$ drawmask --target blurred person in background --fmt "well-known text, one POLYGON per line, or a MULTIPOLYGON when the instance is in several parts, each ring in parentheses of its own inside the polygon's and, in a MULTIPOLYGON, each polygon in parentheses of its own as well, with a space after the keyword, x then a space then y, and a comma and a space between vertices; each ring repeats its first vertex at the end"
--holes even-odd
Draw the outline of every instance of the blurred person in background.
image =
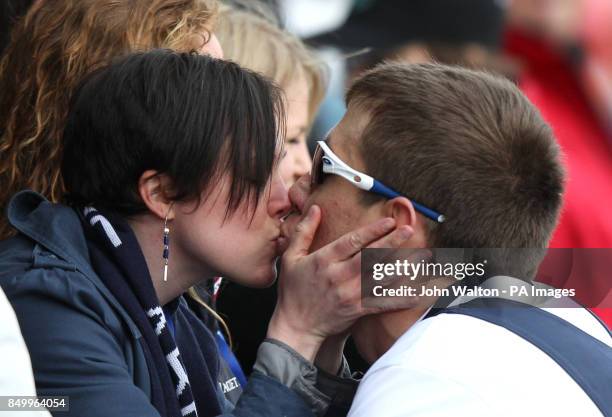
POLYGON ((231 60, 246 68, 259 72, 277 83, 285 92, 287 104, 287 131, 284 140, 286 154, 279 166, 280 174, 288 188, 299 178, 309 172, 311 163, 306 142, 307 133, 325 92, 324 64, 318 59, 314 51, 310 50, 298 37, 280 28, 278 23, 272 17, 245 10, 222 5, 215 31, 224 52, 225 59, 231 60))
POLYGON ((459 0, 417 0, 409 2, 398 0, 373 0, 375 1, 357 2, 346 23, 336 30, 310 39, 310 43, 335 45, 350 53, 365 48, 369 52, 358 55, 358 59, 354 59, 353 71, 357 73, 370 68, 384 60, 397 60, 409 62, 440 61, 444 63, 481 68, 495 69, 502 57, 495 55, 499 53, 505 9, 501 3, 491 0, 476 0, 469 3, 459 0))
MULTIPOLYGON (((607 0, 513 0, 510 4, 508 20, 509 24, 505 38, 505 50, 521 64, 520 87, 541 112, 552 127, 564 153, 568 173, 566 190, 560 221, 551 241, 552 248, 612 248, 612 224, 608 209, 612 204, 612 91, 612 3, 607 0)), ((588 272, 588 265, 578 273, 571 274, 567 282, 547 282, 556 287, 577 288, 577 298, 586 305, 603 307, 593 309, 608 325, 612 325, 612 303, 612 293, 609 279, 593 280, 602 274, 588 272)))
POLYGON ((519 85, 552 126, 565 154, 569 173, 568 188, 560 224, 551 243, 551 247, 612 247, 612 224, 606 211, 597 208, 610 206, 608 199, 612 194, 612 95, 612 54, 609 41, 612 35, 612 4, 604 0, 514 0, 510 4, 506 37, 506 51, 521 62, 522 68, 519 85), (588 216, 584 216, 584 207, 592 207, 588 216))
POLYGON ((0 66, 0 178, 3 186, 0 190, 0 238, 8 237, 13 233, 5 218, 4 211, 10 197, 17 191, 28 188, 41 193, 54 202, 58 202, 64 190, 59 168, 62 147, 61 138, 72 94, 85 75, 105 64, 111 59, 132 51, 156 48, 167 48, 183 51, 197 50, 217 56, 223 55, 212 29, 216 5, 215 0, 165 0, 122 2, 107 0, 61 0, 53 2, 40 1, 33 4, 28 13, 13 29, 11 44, 6 47, 0 66))
MULTIPOLYGON (((352 12, 342 26, 330 32, 312 37, 307 42, 319 46, 334 46, 347 54, 345 83, 347 84, 362 72, 386 60, 396 60, 413 63, 436 62, 490 70, 513 78, 515 69, 513 63, 502 55, 500 50, 505 10, 503 3, 492 0, 478 0, 467 2, 459 0, 374 0, 370 1, 355 1, 352 12)), ((328 132, 342 117, 342 112, 336 110, 318 116, 314 128, 318 139, 328 132)), ((338 109, 343 107, 344 85, 334 96, 326 97, 323 108, 338 109)))
MULTIPOLYGON (((241 8, 222 6, 215 32, 223 49, 225 58, 264 75, 272 80, 284 90, 287 109, 287 120, 284 148, 285 155, 279 164, 279 172, 288 188, 299 178, 310 171, 311 159, 307 145, 307 136, 325 91, 324 65, 311 50, 296 36, 280 28, 273 14, 254 1, 249 6, 245 5, 241 8)), ((265 337, 267 325, 273 312, 276 301, 277 289, 275 285, 267 289, 253 289, 227 282, 218 294, 217 307, 227 319, 236 347, 236 354, 246 373, 250 373, 256 358, 258 348, 265 337)))

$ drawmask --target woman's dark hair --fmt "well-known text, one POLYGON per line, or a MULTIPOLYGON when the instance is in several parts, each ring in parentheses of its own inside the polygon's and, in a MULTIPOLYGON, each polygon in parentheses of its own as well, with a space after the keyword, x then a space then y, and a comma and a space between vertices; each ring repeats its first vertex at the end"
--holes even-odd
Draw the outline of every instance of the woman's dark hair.
POLYGON ((64 153, 61 172, 67 189, 66 200, 73 205, 91 205, 129 216, 147 211, 139 195, 137 182, 145 170, 154 170, 172 179, 171 200, 197 200, 227 172, 231 178, 226 215, 232 214, 243 201, 249 201, 251 209, 256 206, 274 168, 280 138, 284 137, 284 109, 281 91, 265 78, 234 63, 192 53, 179 53, 161 50, 131 54, 94 73, 86 79, 73 100, 64 135, 64 153))

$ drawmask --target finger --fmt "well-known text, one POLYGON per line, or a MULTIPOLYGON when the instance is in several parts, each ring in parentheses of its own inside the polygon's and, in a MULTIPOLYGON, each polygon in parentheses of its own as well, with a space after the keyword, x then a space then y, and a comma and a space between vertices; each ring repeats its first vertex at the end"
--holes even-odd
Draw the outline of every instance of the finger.
POLYGON ((396 229, 392 232, 370 243, 366 248, 398 248, 413 236, 414 232, 413 228, 409 226, 405 225, 396 229))
POLYGON ((321 217, 320 207, 313 205, 308 211, 305 218, 297 224, 286 252, 284 256, 293 257, 299 256, 298 257, 307 255, 311 246, 316 232, 320 223, 321 217))
POLYGON ((355 231, 352 231, 344 235, 335 241, 327 245, 318 251, 318 256, 327 261, 331 262, 348 259, 360 251, 360 250, 393 230, 395 224, 395 220, 391 218, 384 218, 361 228, 355 231))

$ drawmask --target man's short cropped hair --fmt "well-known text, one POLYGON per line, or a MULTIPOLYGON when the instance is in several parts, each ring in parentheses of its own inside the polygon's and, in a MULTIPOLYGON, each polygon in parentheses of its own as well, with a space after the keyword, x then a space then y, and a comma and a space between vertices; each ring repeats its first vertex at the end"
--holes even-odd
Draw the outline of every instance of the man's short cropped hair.
POLYGON ((428 239, 431 247, 498 248, 546 248, 556 223, 561 205, 564 173, 560 161, 560 151, 551 130, 534 107, 511 81, 488 73, 436 64, 415 64, 385 63, 362 75, 352 86, 347 95, 347 105, 371 116, 359 142, 360 150, 369 174, 415 200, 444 214, 447 220, 439 225, 429 222, 428 239))

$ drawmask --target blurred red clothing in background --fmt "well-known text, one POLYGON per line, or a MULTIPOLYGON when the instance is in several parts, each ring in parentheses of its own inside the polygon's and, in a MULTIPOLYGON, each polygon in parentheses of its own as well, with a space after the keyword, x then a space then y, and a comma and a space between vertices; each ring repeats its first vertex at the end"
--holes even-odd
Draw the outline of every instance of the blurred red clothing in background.
POLYGON ((519 85, 528 98, 539 108, 543 116, 551 126, 564 153, 567 177, 564 205, 559 225, 554 234, 550 247, 612 247, 612 220, 610 210, 612 206, 612 139, 608 138, 596 115, 590 106, 579 81, 579 76, 567 58, 554 52, 543 42, 516 31, 509 31, 506 38, 506 50, 513 56, 521 60, 525 66, 519 81, 519 85))
MULTIPOLYGON (((568 56, 558 53, 545 42, 514 29, 509 29, 505 38, 505 50, 511 56, 519 60, 523 65, 519 83, 520 88, 539 109, 545 120, 550 124, 563 151, 567 177, 563 206, 559 224, 549 245, 554 248, 612 248, 612 141, 590 104, 582 86, 578 65, 573 65, 568 56)), ((563 284, 564 288, 576 288, 579 301, 588 302, 589 307, 604 306, 604 299, 608 300, 605 306, 610 307, 610 278, 605 282, 592 282, 588 276, 581 276, 563 284)), ((612 326, 612 308, 591 308, 608 324, 612 326)), ((557 287, 561 283, 547 282, 557 287)))

